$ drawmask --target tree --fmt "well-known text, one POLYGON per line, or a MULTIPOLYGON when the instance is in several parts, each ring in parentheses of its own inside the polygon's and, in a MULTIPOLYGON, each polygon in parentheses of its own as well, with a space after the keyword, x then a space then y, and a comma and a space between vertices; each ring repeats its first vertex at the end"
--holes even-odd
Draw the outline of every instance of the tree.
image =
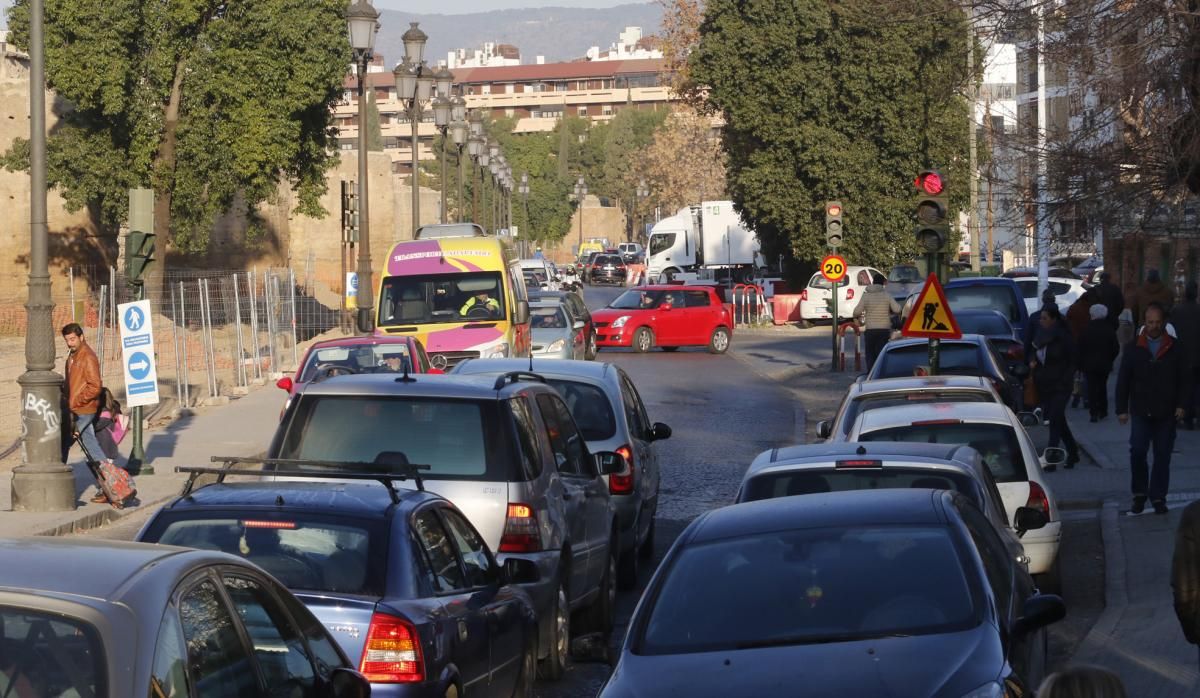
POLYGON ((911 258, 915 252, 912 217, 915 194, 911 180, 921 168, 935 164, 948 176, 952 207, 965 205, 968 108, 962 93, 967 77, 965 17, 953 0, 886 0, 882 8, 879 0, 762 0, 750 6, 735 0, 709 0, 700 32, 701 38, 688 63, 691 81, 705 89, 712 105, 723 117, 722 142, 728 157, 728 192, 747 224, 758 232, 767 259, 782 255, 811 264, 824 253, 823 210, 825 200, 840 199, 845 207, 847 232, 842 251, 854 264, 882 264, 911 258))
POLYGON ((668 117, 660 128, 655 131, 651 144, 638 155, 636 171, 645 175, 651 198, 645 205, 657 205, 669 214, 689 204, 697 204, 704 200, 719 200, 725 197, 726 168, 719 138, 713 128, 711 119, 684 106, 668 117))
MULTIPOLYGON (((324 216, 319 200, 326 188, 325 173, 337 160, 331 110, 340 93, 350 54, 344 21, 345 0, 260 0, 232 3, 225 0, 45 0, 47 84, 71 106, 48 141, 48 178, 74 210, 90 204, 99 211, 101 225, 115 227, 126 219, 129 187, 152 186, 155 192, 155 225, 160 241, 183 252, 205 250, 214 218, 243 200, 253 234, 262 232, 263 222, 253 215, 257 204, 272 199, 283 181, 296 188, 300 213, 324 216)), ((28 47, 29 0, 16 0, 8 15, 15 45, 28 47)), ((4 164, 9 169, 28 168, 28 142, 20 141, 5 155, 4 164)))
POLYGON ((698 108, 705 102, 704 92, 691 78, 687 59, 700 41, 700 26, 704 13, 704 0, 657 0, 663 9, 662 30, 662 47, 667 75, 672 89, 685 103, 698 108))
POLYGON ((367 145, 367 150, 371 152, 383 152, 384 146, 381 125, 381 117, 373 89, 367 93, 366 125, 367 145))

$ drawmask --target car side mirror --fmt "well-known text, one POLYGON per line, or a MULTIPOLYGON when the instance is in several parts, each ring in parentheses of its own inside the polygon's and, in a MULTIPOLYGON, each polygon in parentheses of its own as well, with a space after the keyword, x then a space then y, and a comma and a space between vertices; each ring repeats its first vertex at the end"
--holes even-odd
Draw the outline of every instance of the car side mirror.
POLYGON ((664 440, 670 438, 672 434, 672 429, 666 424, 659 422, 655 422, 652 426, 649 432, 650 441, 655 441, 664 440))
POLYGON ((596 464, 596 468, 599 474, 604 475, 618 474, 624 471, 628 464, 626 458, 619 453, 606 451, 594 454, 596 464))
POLYGON ((507 557, 503 565, 501 574, 506 584, 532 584, 540 581, 540 573, 536 563, 527 559, 512 557, 507 557))
POLYGON ((517 324, 523 324, 529 322, 530 318, 530 313, 528 301, 522 300, 517 300, 514 310, 514 322, 517 324))
POLYGON ((817 436, 820 438, 827 439, 832 435, 832 425, 830 421, 826 420, 818 422, 816 429, 817 436))
POLYGON ((1025 364, 1021 363, 1014 363, 1009 365, 1008 369, 1010 374, 1015 377, 1020 379, 1024 379, 1030 375, 1029 367, 1025 364))
POLYGON ((1063 601, 1058 595, 1044 594, 1038 594, 1025 600, 1021 616, 1014 624, 1013 633, 1017 636, 1023 636, 1054 623, 1065 617, 1066 609, 1063 601))
POLYGON ((281 378, 276 382, 276 386, 281 389, 290 393, 294 386, 293 381, 291 377, 286 376, 281 378))
POLYGON ((672 306, 671 305, 667 303, 663 303, 658 306, 658 310, 663 311, 668 311, 672 310, 672 306))
POLYGON ((1021 424, 1025 427, 1033 427, 1041 425, 1041 421, 1035 413, 1031 412, 1018 412, 1018 418, 1021 424))
POLYGON ((583 329, 586 325, 585 321, 579 320, 575 320, 572 326, 574 330, 579 330, 583 329))
POLYGON ((1036 530, 1044 528, 1049 522, 1048 517, 1042 509, 1031 507, 1019 507, 1016 512, 1014 519, 1015 531, 1019 537, 1029 530, 1036 530))
POLYGON ((371 691, 369 681, 360 672, 344 667, 340 667, 333 670, 325 694, 330 698, 369 698, 371 691))
POLYGON ((1056 466, 1064 464, 1068 457, 1067 453, 1064 449, 1055 447, 1048 447, 1043 451, 1042 458, 1044 464, 1056 466))

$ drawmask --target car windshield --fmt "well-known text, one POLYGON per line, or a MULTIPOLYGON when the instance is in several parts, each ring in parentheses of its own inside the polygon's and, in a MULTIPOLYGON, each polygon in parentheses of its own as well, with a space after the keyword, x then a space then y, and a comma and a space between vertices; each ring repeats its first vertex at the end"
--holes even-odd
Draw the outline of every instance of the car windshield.
POLYGON ((561 379, 547 378, 547 382, 561 394, 586 441, 602 441, 612 438, 617 430, 613 409, 607 396, 600 388, 586 383, 561 379))
POLYGON ((289 589, 351 594, 381 595, 386 567, 387 546, 379 538, 383 535, 376 524, 340 517, 335 521, 309 515, 273 516, 268 519, 236 518, 220 514, 210 518, 167 519, 168 523, 151 532, 149 542, 224 552, 241 557, 262 567, 289 589))
POLYGON ((674 246, 677 233, 656 233, 650 236, 648 251, 649 255, 654 255, 669 249, 674 246))
POLYGON ((953 310, 985 309, 998 311, 1012 322, 1017 322, 1021 319, 1020 310, 1009 286, 997 285, 975 284, 977 285, 948 285, 944 290, 947 302, 953 310))
POLYGON ((920 389, 901 393, 868 394, 851 401, 846 407, 845 413, 842 417, 842 433, 848 435, 859 414, 870 410, 888 407, 928 403, 996 402, 991 393, 983 389, 939 390, 920 389))
MULTIPOLYGON (((287 428, 277 458, 382 464, 420 464, 430 466, 421 474, 432 479, 489 479, 490 466, 505 460, 493 445, 502 442, 496 432, 493 403, 464 400, 406 397, 383 397, 360 395, 314 395, 306 392, 287 428)), ((496 476, 507 481, 507 472, 496 476)))
POLYGON ((945 469, 893 467, 881 468, 846 468, 805 469, 761 474, 749 480, 739 500, 744 502, 798 495, 859 490, 910 488, 951 490, 963 493, 978 506, 982 495, 978 486, 971 477, 959 472, 945 469))
POLYGON ((665 301, 663 299, 667 292, 663 290, 628 290, 611 302, 608 307, 614 309, 639 309, 656 308, 665 301))
POLYGON ((818 288, 828 290, 833 288, 833 284, 821 274, 818 273, 813 275, 808 284, 808 287, 813 288, 818 288))
POLYGON ((956 317, 962 333, 987 335, 991 336, 1002 335, 1009 337, 1013 337, 1013 330, 1011 325, 1004 317, 989 313, 966 313, 956 317))
POLYGON ((967 444, 978 451, 997 482, 1020 482, 1028 479, 1022 451, 1013 428, 1005 424, 975 423, 961 423, 954 419, 940 420, 941 419, 859 433, 857 440, 865 442, 898 442, 956 444, 967 444))
POLYGON ((892 268, 887 279, 889 282, 900 283, 917 283, 921 281, 920 271, 916 266, 906 265, 901 265, 892 268))
POLYGON ((105 655, 96 630, 91 624, 57 613, 46 613, 35 610, 10 606, 0 606, 0 696, 16 698, 31 697, 51 697, 90 696, 101 698, 108 696, 105 655))
POLYGON ((555 306, 553 307, 532 307, 530 311, 531 315, 531 324, 533 329, 557 329, 566 328, 568 325, 566 314, 563 306, 555 306))
POLYGON ((946 528, 919 526, 853 526, 807 529, 736 537, 685 547, 679 552, 656 589, 635 652, 648 655, 735 650, 762 647, 854 641, 870 638, 956 632, 976 626, 981 619, 974 590, 978 580, 968 581, 957 546, 946 528))
POLYGON ((368 372, 413 371, 407 345, 399 343, 382 343, 320 348, 310 352, 300 373, 299 383, 309 382, 321 371, 335 371, 334 367, 341 368, 360 373, 368 372))
MULTIPOLYGON (((888 347, 878 360, 870 375, 871 379, 902 377, 910 377, 916 375, 927 375, 929 360, 927 343, 918 343, 909 345, 888 347)), ((984 376, 986 372, 979 356, 979 347, 970 343, 956 343, 942 341, 939 356, 939 372, 948 374, 984 376)))
POLYGON ((458 323, 477 320, 504 320, 506 316, 502 279, 499 272, 471 272, 418 276, 394 276, 385 278, 382 287, 379 320, 379 325, 458 323))

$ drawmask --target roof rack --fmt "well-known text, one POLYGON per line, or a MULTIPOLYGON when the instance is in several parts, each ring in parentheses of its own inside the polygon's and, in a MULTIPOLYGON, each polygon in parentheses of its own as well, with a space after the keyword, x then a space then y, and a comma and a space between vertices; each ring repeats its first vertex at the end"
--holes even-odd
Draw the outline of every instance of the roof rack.
POLYGON ((432 469, 430 465, 420 464, 384 464, 360 462, 292 459, 274 459, 251 457, 234 457, 212 456, 211 461, 215 463, 224 463, 223 467, 177 466, 175 472, 190 474, 179 496, 188 496, 193 490, 200 475, 209 474, 217 475, 216 483, 223 483, 226 475, 234 475, 321 478, 347 480, 371 480, 380 482, 387 488, 393 503, 400 503, 399 495, 394 485, 395 481, 414 481, 419 491, 425 491, 420 471, 432 469), (234 465, 262 464, 264 469, 233 468, 234 465), (346 470, 302 470, 301 467, 335 468, 346 468, 346 470))
POLYGON ((518 380, 527 379, 545 383, 544 377, 532 371, 511 371, 498 376, 493 386, 493 389, 499 391, 507 384, 511 382, 517 382, 518 380))

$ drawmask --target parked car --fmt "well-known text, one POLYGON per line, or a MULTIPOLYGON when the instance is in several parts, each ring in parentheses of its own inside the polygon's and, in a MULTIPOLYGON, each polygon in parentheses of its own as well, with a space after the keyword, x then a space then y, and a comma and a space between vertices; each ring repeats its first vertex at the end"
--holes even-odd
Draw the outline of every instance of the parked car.
MULTIPOLYGON (((536 364, 535 371, 561 393, 592 452, 617 452, 626 458, 628 469, 620 473, 605 476, 616 511, 619 528, 620 548, 618 563, 618 582, 622 588, 631 589, 636 585, 640 562, 652 555, 661 476, 655 442, 671 437, 671 428, 660 422, 651 422, 646 408, 633 382, 621 368, 608 363, 568 361, 536 364)), ((529 363, 519 359, 478 359, 462 363, 454 370, 456 375, 500 375, 523 368, 529 363)))
POLYGON ((304 354, 294 375, 281 377, 275 385, 289 394, 283 409, 312 381, 352 373, 370 373, 399 372, 440 374, 443 370, 432 367, 430 360, 420 340, 410 336, 391 337, 373 336, 355 336, 320 341, 312 344, 304 354))
MULTIPOLYGON (((1001 275, 1004 278, 1010 278, 1014 279, 1032 277, 1038 276, 1039 271, 1037 267, 1015 267, 1004 271, 1001 275)), ((1051 278, 1074 279, 1083 279, 1080 275, 1073 270, 1064 267, 1056 266, 1049 266, 1047 275, 1051 278)))
MULTIPOLYGON (((847 270, 845 280, 838 285, 838 316, 841 321, 850 318, 866 287, 875 283, 886 285, 886 277, 880 272, 872 267, 850 266, 847 270)), ((811 277, 806 287, 802 290, 799 304, 801 321, 805 323, 811 323, 817 320, 829 320, 833 317, 828 307, 833 286, 819 271, 811 277)))
MULTIPOLYGON (((228 552, 261 566, 292 592, 324 625, 369 681, 374 696, 447 696, 485 689, 495 696, 532 696, 537 650, 537 620, 530 596, 516 584, 537 582, 539 573, 532 562, 511 557, 501 567, 482 537, 453 504, 433 493, 403 488, 384 476, 384 486, 371 482, 290 481, 224 482, 186 490, 154 515, 137 536, 140 541, 228 552)), ((346 473, 326 472, 327 478, 346 478, 346 473)), ((306 478, 319 477, 309 469, 306 478)))
POLYGON ((541 622, 538 647, 546 677, 557 678, 565 671, 571 614, 581 610, 585 626, 602 631, 611 627, 615 602, 618 532, 615 511, 603 476, 626 471, 625 457, 613 452, 589 453, 585 440, 559 393, 539 376, 521 370, 498 378, 454 377, 411 377, 405 382, 378 375, 348 375, 313 385, 297 398, 282 419, 266 455, 276 458, 376 464, 429 464, 422 475, 426 488, 449 499, 464 513, 503 565, 510 555, 536 563, 541 581, 527 586, 541 622))
MULTIPOLYGON (((997 393, 1010 408, 1020 412, 1023 400, 1023 380, 1030 371, 1024 363, 1004 361, 986 337, 981 335, 965 334, 959 339, 940 341, 939 362, 939 375, 955 375, 978 376, 988 379, 997 393)), ((907 338, 891 341, 886 344, 866 378, 870 380, 928 375, 928 341, 924 339, 907 338)))
POLYGON ((975 696, 1032 695, 1046 669, 1046 626, 1065 616, 1062 599, 1039 593, 987 520, 968 498, 956 492, 909 489, 828 493, 804 497, 803 507, 791 497, 741 504, 702 514, 685 529, 658 569, 633 616, 615 669, 600 694, 604 698, 635 695, 775 695, 803 687, 830 696, 975 696))
POLYGON ((955 319, 963 333, 984 335, 1006 361, 1024 362, 1024 349, 1022 341, 1007 318, 996 310, 969 309, 955 312, 955 319))
POLYGON ((531 329, 532 335, 531 353, 533 357, 584 360, 587 352, 586 323, 572 314, 565 305, 551 301, 530 304, 531 329))
POLYGON ((983 377, 958 375, 939 375, 919 377, 898 377, 859 381, 850 385, 837 411, 833 420, 818 422, 816 429, 818 437, 832 441, 844 441, 859 414, 868 410, 901 405, 940 402, 1003 402, 993 383, 983 377))
POLYGON ((590 311, 580 294, 564 291, 529 291, 529 299, 531 303, 536 302, 554 301, 566 306, 575 317, 584 321, 585 325, 584 331, 586 340, 587 352, 586 358, 590 360, 596 358, 596 327, 590 311))
POLYGON ((371 687, 319 621, 287 590, 258 567, 239 558, 214 551, 101 540, 39 537, 0 540, 0 688, 11 698, 30 696, 242 696, 299 695, 323 698, 367 698, 371 687))
MULTIPOLYGON (((1065 314, 1072 304, 1081 297, 1088 287, 1084 281, 1076 279, 1062 278, 1054 278, 1048 281, 1048 289, 1055 294, 1055 300, 1060 310, 1065 314)), ((1042 304, 1037 290, 1038 286, 1038 279, 1033 276, 1014 279, 1023 296, 1027 311, 1031 314, 1039 310, 1042 304)))
POLYGON ((975 309, 989 309, 998 311, 1007 318, 1020 337, 1028 324, 1029 314, 1020 291, 1012 279, 988 277, 951 279, 944 286, 946 300, 953 312, 975 309))
POLYGON ((891 441, 952 444, 966 444, 979 451, 997 481, 1010 521, 1015 521, 1021 507, 1041 509, 1048 521, 1045 527, 1029 533, 1021 540, 1030 559, 1029 568, 1032 574, 1042 575, 1042 586, 1053 591, 1059 588, 1057 556, 1061 535, 1060 511, 1041 467, 1048 462, 1065 462, 1065 452, 1060 449, 1047 449, 1045 456, 1040 457, 1027 431, 1014 413, 1002 405, 990 403, 954 403, 883 408, 860 413, 847 439, 862 442, 891 441))
POLYGON ((592 314, 598 330, 597 347, 632 347, 635 352, 644 353, 658 345, 666 351, 675 351, 681 346, 707 346, 711 353, 724 354, 731 342, 733 323, 729 308, 722 303, 714 290, 709 286, 650 285, 628 290, 604 308, 592 314))
POLYGON ((579 257, 580 277, 581 281, 585 283, 590 283, 590 273, 593 262, 596 257, 604 253, 603 250, 592 250, 579 257))
POLYGON ((628 263, 633 263, 633 260, 640 255, 644 255, 644 248, 639 242, 623 242, 618 244, 617 249, 623 259, 628 263))
POLYGON ((626 265, 619 254, 602 254, 597 256, 592 260, 589 275, 589 282, 595 286, 602 283, 609 284, 624 285, 627 274, 626 265))
POLYGON ((920 291, 925 280, 917 266, 912 264, 900 264, 892 267, 886 280, 886 290, 893 299, 902 304, 909 296, 920 291))

